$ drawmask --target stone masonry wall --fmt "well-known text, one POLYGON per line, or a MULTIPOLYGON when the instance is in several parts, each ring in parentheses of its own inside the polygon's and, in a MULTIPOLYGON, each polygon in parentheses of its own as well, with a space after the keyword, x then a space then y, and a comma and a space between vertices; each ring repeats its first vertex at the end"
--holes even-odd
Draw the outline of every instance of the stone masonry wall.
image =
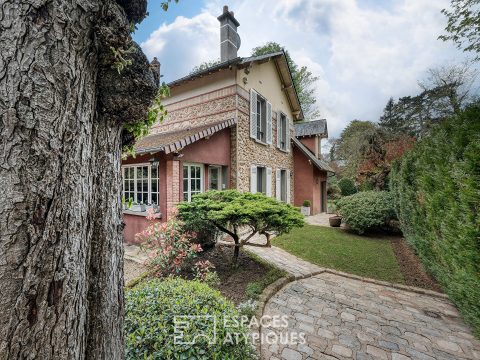
MULTIPOLYGON (((272 168, 272 196, 276 195, 276 186, 275 175, 277 169, 285 169, 290 170, 291 175, 290 182, 290 200, 292 204, 294 200, 294 193, 293 158, 291 147, 289 152, 285 152, 277 148, 277 116, 274 108, 272 112, 272 145, 266 145, 259 143, 250 137, 250 110, 249 99, 245 95, 249 93, 240 88, 238 96, 237 144, 237 189, 241 191, 250 191, 250 168, 253 164, 272 168)), ((293 136, 293 127, 290 123, 290 136, 293 136)))
POLYGON ((153 134, 168 131, 172 131, 181 130, 193 127, 216 123, 226 120, 235 118, 236 114, 236 96, 234 90, 236 86, 231 86, 226 88, 217 90, 212 92, 166 105, 167 115, 163 123, 159 123, 153 126, 151 132, 153 134))

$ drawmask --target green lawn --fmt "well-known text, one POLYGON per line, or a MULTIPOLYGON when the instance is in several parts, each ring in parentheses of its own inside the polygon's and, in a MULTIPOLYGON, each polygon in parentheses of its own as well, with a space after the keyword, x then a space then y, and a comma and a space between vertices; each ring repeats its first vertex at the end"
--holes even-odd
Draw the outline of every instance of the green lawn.
POLYGON ((394 254, 391 244, 388 239, 372 238, 351 234, 340 229, 306 225, 302 228, 294 229, 289 233, 273 239, 273 244, 303 259, 322 267, 332 268, 337 270, 362 276, 397 283, 404 283, 404 279, 394 254))

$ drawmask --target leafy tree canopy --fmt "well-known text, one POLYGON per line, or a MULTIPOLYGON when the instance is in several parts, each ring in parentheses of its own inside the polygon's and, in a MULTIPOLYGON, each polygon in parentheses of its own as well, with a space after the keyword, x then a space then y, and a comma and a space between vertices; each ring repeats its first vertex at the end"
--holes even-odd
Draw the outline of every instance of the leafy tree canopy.
POLYGON ((418 82, 422 91, 419 95, 401 97, 395 102, 391 97, 385 107, 379 123, 382 128, 395 137, 402 135, 414 136, 418 139, 422 138, 429 134, 434 126, 444 119, 460 113, 466 106, 474 101, 474 85, 478 77, 478 72, 469 62, 429 69, 424 80, 418 82))
POLYGON ((190 72, 190 74, 193 74, 207 69, 216 65, 220 64, 220 59, 215 59, 217 60, 212 60, 206 61, 194 67, 190 72))
POLYGON ((239 248, 247 244, 256 245, 248 242, 257 234, 266 235, 267 242, 266 246, 270 246, 270 237, 273 233, 278 235, 289 232, 294 227, 300 227, 304 225, 304 220, 299 211, 289 204, 283 203, 259 193, 254 194, 248 193, 242 193, 236 190, 225 190, 223 191, 211 191, 193 196, 192 202, 184 202, 178 205, 178 217, 191 228, 191 223, 204 229, 205 223, 216 227, 222 232, 231 236, 235 243, 234 261, 238 258, 239 248), (245 236, 241 239, 239 234, 248 230, 245 236))
MULTIPOLYGON (((445 30, 449 33, 441 36, 439 38, 445 41, 451 41, 455 42, 458 48, 470 52, 480 53, 480 0, 451 0, 451 10, 443 9, 441 12, 447 16, 448 22, 445 30)), ((477 54, 476 60, 480 60, 480 58, 477 54)))

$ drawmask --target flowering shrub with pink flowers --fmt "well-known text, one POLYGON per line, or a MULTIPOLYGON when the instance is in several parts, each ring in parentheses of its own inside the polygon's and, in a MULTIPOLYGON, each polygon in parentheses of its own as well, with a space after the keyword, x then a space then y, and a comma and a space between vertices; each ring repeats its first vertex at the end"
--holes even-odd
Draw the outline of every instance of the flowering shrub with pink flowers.
POLYGON ((188 233, 183 230, 179 222, 175 218, 164 223, 152 221, 157 217, 153 210, 149 210, 147 218, 151 223, 143 232, 136 234, 136 238, 149 253, 148 265, 161 275, 178 274, 184 266, 187 260, 194 258, 202 249, 200 245, 191 242, 195 237, 195 233, 188 233))

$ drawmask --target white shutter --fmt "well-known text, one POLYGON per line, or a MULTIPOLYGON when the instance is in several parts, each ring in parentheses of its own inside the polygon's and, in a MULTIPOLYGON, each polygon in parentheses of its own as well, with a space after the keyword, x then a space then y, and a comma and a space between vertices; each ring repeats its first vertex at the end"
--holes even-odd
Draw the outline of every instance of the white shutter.
POLYGON ((286 195, 287 203, 290 203, 290 170, 287 170, 286 173, 286 193, 287 191, 286 195))
POLYGON ((254 194, 257 192, 257 166, 253 165, 251 166, 250 183, 250 192, 254 194))
POLYGON ((270 197, 272 196, 272 168, 266 168, 266 195, 270 197))
POLYGON ((276 199, 279 201, 281 201, 281 171, 282 170, 278 169, 276 171, 276 199))
POLYGON ((290 152, 290 146, 291 148, 290 139, 290 121, 287 117, 286 120, 286 125, 285 123, 286 129, 286 143, 285 148, 287 152, 290 152))
POLYGON ((277 148, 281 148, 281 132, 282 134, 281 126, 282 122, 281 121, 281 113, 279 112, 277 112, 276 122, 277 124, 277 148))
POLYGON ((272 144, 272 104, 269 102, 267 102, 267 107, 266 105, 267 110, 266 119, 266 128, 267 126, 266 133, 266 140, 267 144, 272 144))
POLYGON ((250 136, 255 139, 257 138, 257 94, 252 88, 250 91, 250 136))

